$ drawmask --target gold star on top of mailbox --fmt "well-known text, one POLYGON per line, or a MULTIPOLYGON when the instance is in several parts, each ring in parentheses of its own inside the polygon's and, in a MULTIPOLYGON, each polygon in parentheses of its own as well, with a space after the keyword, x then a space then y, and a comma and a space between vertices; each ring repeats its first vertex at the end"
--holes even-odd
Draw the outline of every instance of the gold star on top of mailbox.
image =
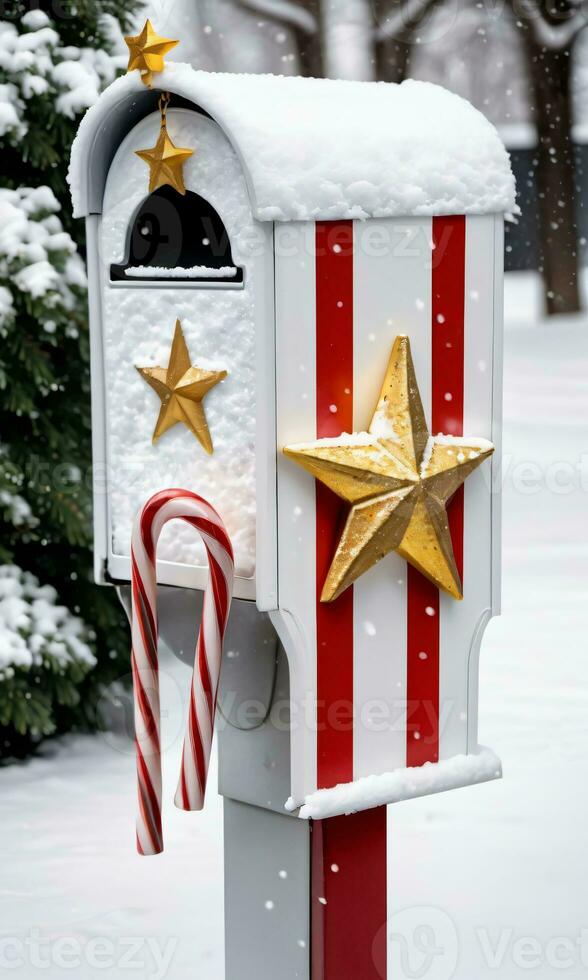
POLYGON ((449 500, 466 479, 495 449, 485 440, 441 436, 431 437, 428 430, 415 374, 408 337, 399 335, 394 343, 381 393, 368 432, 284 447, 286 454, 352 506, 322 591, 321 602, 332 601, 388 553, 395 551, 441 589, 457 599, 463 598, 462 587, 454 556, 446 509, 449 500))
POLYGON ((164 56, 179 43, 179 41, 165 38, 158 35, 153 28, 151 22, 147 20, 140 34, 136 36, 128 36, 124 38, 129 50, 128 72, 137 69, 141 72, 141 80, 150 87, 152 83, 153 72, 162 72, 165 66, 164 56))
POLYGON ((137 367, 138 371, 144 379, 157 393, 161 402, 161 408, 152 438, 153 444, 167 431, 178 423, 183 423, 192 432, 209 455, 213 454, 213 445, 202 402, 206 394, 227 376, 227 371, 216 371, 203 369, 192 364, 179 318, 176 323, 168 367, 137 367))

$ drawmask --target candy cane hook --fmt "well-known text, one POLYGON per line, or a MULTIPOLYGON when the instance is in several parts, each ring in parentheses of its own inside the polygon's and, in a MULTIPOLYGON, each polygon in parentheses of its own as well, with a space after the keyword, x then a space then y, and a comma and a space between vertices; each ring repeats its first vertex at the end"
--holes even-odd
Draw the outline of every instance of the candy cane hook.
POLYGON ((203 807, 212 742, 223 641, 232 598, 234 567, 232 546, 223 523, 214 508, 202 498, 188 490, 171 489, 158 492, 145 505, 134 523, 131 553, 132 577, 132 670, 133 674, 138 787, 137 847, 142 856, 163 852, 161 808, 162 786, 160 732, 160 709, 157 647, 158 641, 156 557, 158 539, 165 524, 172 519, 183 519, 199 531, 207 552, 209 567, 209 576, 204 598, 201 628, 198 636, 190 700, 187 735, 184 742, 180 777, 175 797, 176 806, 185 810, 199 810, 203 807))

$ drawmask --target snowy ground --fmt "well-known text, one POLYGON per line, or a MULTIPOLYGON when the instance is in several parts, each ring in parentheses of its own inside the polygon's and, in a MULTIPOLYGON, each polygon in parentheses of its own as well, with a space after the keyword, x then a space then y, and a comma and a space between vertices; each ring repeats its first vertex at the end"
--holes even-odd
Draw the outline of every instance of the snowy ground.
MULTIPOLYGON (((396 806, 397 884, 391 915, 393 927, 409 936, 404 976, 436 980, 517 980, 530 973, 540 980, 588 977, 588 657, 586 651, 588 624, 588 316, 537 326, 537 296, 533 277, 516 274, 507 283, 505 422, 504 598, 502 618, 490 624, 482 655, 480 737, 501 755, 505 769, 504 781, 396 806), (430 925, 431 929, 414 935, 412 925, 430 925), (435 954, 431 938, 444 950, 435 954)), ((204 815, 186 815, 169 806, 164 822, 170 846, 162 857, 150 862, 135 857, 132 830, 134 799, 133 758, 125 741, 103 737, 66 739, 45 749, 44 757, 0 772, 0 972, 30 980, 40 968, 46 978, 73 976, 80 980, 131 976, 223 980, 221 803, 211 793, 204 815)), ((179 745, 179 690, 186 687, 183 667, 170 665, 162 701, 171 706, 167 717, 166 802, 172 800, 179 745)))

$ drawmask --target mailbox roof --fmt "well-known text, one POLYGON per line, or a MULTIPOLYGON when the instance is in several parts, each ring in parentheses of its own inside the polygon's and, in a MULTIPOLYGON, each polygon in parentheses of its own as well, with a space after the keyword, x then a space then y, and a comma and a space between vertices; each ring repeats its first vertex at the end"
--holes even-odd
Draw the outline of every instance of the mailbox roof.
MULTIPOLYGON (((506 151, 493 125, 465 100, 434 84, 410 80, 401 84, 356 82, 259 75, 232 75, 199 71, 177 62, 155 77, 156 87, 189 100, 209 113, 225 132, 240 157, 248 182, 254 215, 261 221, 352 219, 414 215, 503 213, 516 212, 514 179, 506 151)), ((109 164, 108 149, 100 145, 118 111, 124 115, 133 99, 146 91, 136 71, 114 81, 82 120, 73 149, 69 176, 75 215, 86 215, 93 209, 89 162, 96 154, 109 164)))

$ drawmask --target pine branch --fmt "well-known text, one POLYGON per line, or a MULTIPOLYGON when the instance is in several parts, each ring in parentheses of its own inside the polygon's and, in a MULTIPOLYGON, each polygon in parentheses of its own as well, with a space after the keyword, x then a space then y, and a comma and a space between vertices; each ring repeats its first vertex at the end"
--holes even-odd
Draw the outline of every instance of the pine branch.
POLYGON ((0 110, 4 110, 0 147, 3 162, 0 189, 4 231, 0 247, 0 634, 11 641, 3 646, 0 673, 0 757, 28 754, 42 738, 81 726, 97 727, 97 708, 105 685, 128 672, 127 627, 114 590, 100 589, 92 581, 90 388, 87 314, 82 264, 74 242, 83 250, 84 224, 72 220, 69 192, 65 180, 70 149, 86 97, 73 72, 71 84, 58 69, 65 59, 87 67, 97 92, 114 77, 116 62, 99 52, 108 52, 111 30, 103 15, 114 15, 125 28, 136 4, 131 0, 77 0, 75 15, 55 20, 52 0, 14 1, 0 15, 3 29, 0 75, 0 110), (16 588, 34 628, 14 631, 10 620, 3 621, 2 595, 13 596, 16 588), (31 61, 20 52, 34 50, 33 76, 42 80, 38 90, 30 91, 31 61), (48 614, 35 624, 35 603, 48 614), (30 37, 44 26, 51 28, 41 37, 30 37), (10 663, 11 649, 18 651, 17 663, 10 663), (13 248, 15 237, 24 247, 13 248))

